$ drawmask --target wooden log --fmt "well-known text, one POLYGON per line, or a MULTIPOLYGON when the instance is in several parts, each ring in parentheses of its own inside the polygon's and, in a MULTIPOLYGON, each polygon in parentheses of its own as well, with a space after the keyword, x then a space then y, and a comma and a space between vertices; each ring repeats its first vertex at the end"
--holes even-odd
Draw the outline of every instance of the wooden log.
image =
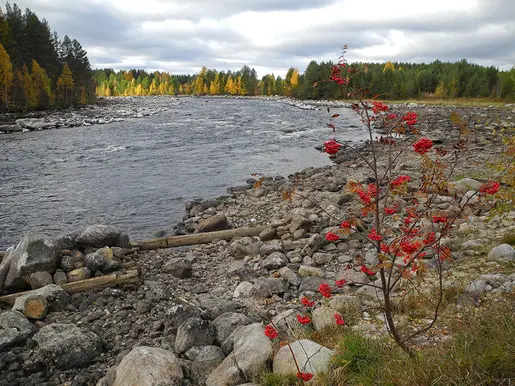
POLYGON ((217 239, 229 240, 236 236, 240 237, 257 236, 268 226, 258 226, 254 227, 237 228, 226 230, 210 232, 179 236, 172 236, 130 243, 132 247, 137 247, 143 250, 161 249, 182 246, 209 243, 217 239))
POLYGON ((48 303, 46 299, 41 295, 37 295, 29 295, 24 298, 22 304, 17 305, 16 309, 24 314, 27 318, 32 319, 40 319, 44 318, 47 314, 48 310, 48 303))
MULTIPOLYGON (((137 282, 139 278, 137 270, 131 270, 124 274, 111 274, 75 282, 62 284, 61 287, 69 293, 77 293, 84 292, 91 289, 117 285, 137 282)), ((0 298, 0 302, 12 305, 19 296, 33 294, 35 290, 30 291, 20 292, 2 296, 0 298)))

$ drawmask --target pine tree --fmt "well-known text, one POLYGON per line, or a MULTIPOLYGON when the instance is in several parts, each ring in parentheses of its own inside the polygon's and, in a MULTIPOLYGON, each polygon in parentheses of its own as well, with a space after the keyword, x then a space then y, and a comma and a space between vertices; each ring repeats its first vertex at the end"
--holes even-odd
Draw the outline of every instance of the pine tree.
POLYGON ((9 89, 12 84, 14 75, 12 65, 9 56, 7 52, 4 48, 2 44, 0 44, 0 93, 3 104, 6 110, 9 108, 9 89))

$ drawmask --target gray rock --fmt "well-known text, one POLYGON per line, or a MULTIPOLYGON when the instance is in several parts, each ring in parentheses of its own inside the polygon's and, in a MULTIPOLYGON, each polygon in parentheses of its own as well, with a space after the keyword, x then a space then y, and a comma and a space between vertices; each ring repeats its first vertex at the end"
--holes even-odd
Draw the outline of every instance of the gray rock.
POLYGON ((309 239, 302 251, 302 253, 308 256, 313 256, 313 254, 319 250, 326 244, 326 240, 319 234, 313 234, 309 239))
POLYGON ((511 245, 507 244, 502 244, 494 248, 489 252, 488 257, 491 259, 501 259, 506 258, 511 259, 515 259, 515 250, 511 245))
POLYGON ((291 309, 289 309, 280 313, 272 318, 272 323, 277 329, 282 336, 299 336, 302 334, 308 333, 310 331, 310 327, 307 325, 300 324, 297 319, 297 315, 301 312, 291 309))
POLYGON ((17 311, 5 311, 0 314, 0 352, 13 346, 24 342, 28 338, 36 332, 35 326, 27 320, 27 318, 21 313, 17 311))
POLYGON ((98 224, 89 226, 80 233, 75 240, 76 244, 83 248, 88 247, 100 248, 108 246, 118 246, 122 247, 119 242, 121 231, 114 227, 105 225, 98 224))
POLYGON ((86 366, 99 355, 102 349, 101 342, 98 336, 92 332, 84 330, 74 325, 68 324, 50 324, 42 328, 35 334, 33 338, 37 343, 42 353, 43 357, 50 361, 56 367, 63 370, 86 366))
POLYGON ((128 249, 130 246, 130 239, 128 234, 122 232, 118 238, 118 239, 115 245, 113 246, 119 247, 124 249, 128 249))
POLYGON ((257 376, 266 368, 266 364, 272 354, 272 345, 269 338, 264 335, 264 327, 259 323, 237 328, 234 334, 234 349, 232 353, 211 373, 206 381, 206 386, 238 385, 247 381, 257 376))
POLYGON ((48 305, 48 310, 51 312, 58 312, 63 311, 66 307, 72 300, 71 296, 63 289, 59 285, 51 284, 31 292, 31 294, 22 295, 17 298, 13 306, 13 310, 23 312, 23 305, 26 298, 32 295, 37 295, 43 297, 47 301, 48 305))
POLYGON ((461 244, 461 249, 464 250, 469 250, 478 249, 483 247, 485 242, 484 240, 469 240, 461 244))
POLYGON ((257 198, 265 196, 268 192, 268 189, 264 187, 260 186, 262 187, 248 189, 245 193, 250 197, 257 198))
POLYGON ((251 295, 253 296, 265 298, 270 297, 274 294, 281 294, 287 291, 288 287, 287 282, 280 278, 261 278, 256 280, 251 291, 251 295))
POLYGON ((248 253, 248 245, 243 239, 239 239, 232 242, 229 248, 229 252, 232 257, 236 259, 243 259, 248 253))
POLYGON ((299 286, 302 280, 301 277, 288 267, 283 267, 278 271, 282 278, 287 281, 290 285, 297 286, 299 286))
POLYGON ((497 288, 502 286, 506 283, 511 281, 510 277, 506 275, 502 274, 486 274, 480 276, 480 280, 484 280, 485 281, 494 288, 497 288))
POLYGON ((301 265, 299 269, 299 276, 303 278, 311 276, 323 278, 324 276, 324 272, 322 269, 304 265, 301 265))
POLYGON ((327 253, 317 252, 313 254, 312 258, 315 265, 321 266, 329 263, 333 260, 334 256, 333 254, 327 253))
POLYGON ((85 257, 84 255, 81 251, 75 250, 71 253, 71 255, 66 256, 62 256, 60 265, 62 269, 66 272, 69 272, 75 269, 81 268, 84 267, 84 263, 85 257))
POLYGON ((262 245, 260 249, 259 254, 262 256, 267 256, 271 254, 276 252, 280 252, 283 253, 284 249, 282 243, 277 240, 274 240, 273 242, 266 244, 262 245))
POLYGON ((182 279, 191 278, 193 274, 192 271, 192 263, 184 259, 180 258, 173 258, 166 263, 163 268, 164 272, 171 274, 176 277, 182 279))
POLYGON ((28 285, 30 274, 37 272, 44 271, 54 273, 59 263, 59 253, 58 249, 52 240, 45 236, 37 233, 27 233, 23 238, 14 251, 10 260, 9 270, 6 277, 5 284, 5 288, 18 287, 24 287, 28 285))
MULTIPOLYGON (((198 346, 194 346, 184 353, 184 356, 189 360, 194 361, 198 356, 203 347, 202 347, 198 346)), ((204 346, 204 347, 208 347, 209 346, 204 346)))
POLYGON ((456 181, 452 182, 451 184, 458 193, 463 194, 471 190, 478 190, 482 185, 482 183, 473 179, 469 178, 463 178, 463 179, 456 181))
MULTIPOLYGON (((292 343, 290 345, 292 351, 302 372, 314 374, 321 372, 327 372, 331 358, 334 353, 333 351, 310 340, 303 339, 292 343)), ((283 375, 296 374, 298 371, 291 353, 289 346, 283 346, 276 354, 273 361, 273 369, 274 373, 283 375)))
POLYGON ((465 288, 466 292, 471 293, 471 294, 480 296, 484 294, 485 291, 487 286, 487 282, 484 280, 474 280, 465 288))
POLYGON ((378 255, 376 250, 367 250, 365 254, 365 263, 370 266, 374 266, 378 264, 379 262, 378 255))
POLYGON ((329 303, 329 307, 341 313, 345 317, 347 312, 351 311, 354 312, 360 310, 361 305, 358 297, 350 295, 335 295, 330 299, 329 303))
POLYGON ((210 295, 204 295, 199 298, 200 303, 201 307, 205 309, 205 315, 213 320, 219 316, 224 313, 231 312, 237 312, 240 307, 239 303, 234 301, 219 297, 213 297, 210 295))
POLYGON ((220 345, 224 343, 234 331, 238 326, 243 326, 249 324, 248 318, 244 314, 238 313, 234 313, 230 312, 228 313, 224 313, 214 319, 213 324, 215 328, 216 334, 216 340, 220 345))
POLYGON ((312 315, 312 322, 314 327, 317 332, 324 330, 325 328, 332 327, 336 326, 335 317, 335 313, 341 317, 343 316, 337 311, 327 307, 320 307, 313 310, 312 315))
POLYGON ((308 219, 304 217, 299 216, 295 216, 291 221, 289 227, 291 233, 293 233, 299 229, 303 229, 307 231, 313 226, 313 223, 308 219))
POLYGON ((184 353, 192 347, 195 346, 205 346, 213 344, 216 338, 216 333, 214 325, 210 322, 199 318, 191 318, 178 327, 175 343, 175 351, 179 353, 184 353))
POLYGON ((32 289, 37 289, 53 283, 53 279, 51 274, 47 272, 44 271, 40 272, 32 273, 29 277, 29 282, 32 289))
POLYGON ((229 229, 230 225, 228 220, 225 214, 221 213, 206 219, 200 220, 197 226, 196 231, 200 233, 216 231, 229 229))
POLYGON ((129 385, 148 386, 182 386, 184 375, 178 360, 172 352, 160 348, 152 347, 140 346, 134 348, 130 353, 125 356, 118 366, 116 373, 116 378, 113 386, 125 386, 129 385))
POLYGON ((61 285, 67 283, 68 281, 66 273, 60 270, 57 270, 55 274, 53 276, 53 280, 56 285, 61 285))
POLYGON ((360 286, 364 283, 369 283, 369 280, 366 274, 360 271, 353 269, 348 269, 344 268, 337 272, 336 280, 345 280, 348 285, 353 285, 360 286))
POLYGON ((476 191, 470 190, 465 193, 462 198, 460 202, 460 206, 469 205, 473 205, 479 202, 480 198, 480 196, 476 191))
POLYGON ((96 252, 87 254, 84 260, 84 265, 92 271, 90 272, 95 272, 100 271, 104 273, 115 271, 121 268, 121 263, 118 259, 114 258, 113 252, 111 248, 107 247, 100 248, 96 252))
POLYGON ((174 331, 189 319, 199 317, 201 312, 198 308, 185 304, 179 304, 171 307, 166 311, 166 316, 165 323, 168 327, 174 331))
POLYGON ((0 293, 3 292, 4 286, 5 284, 5 280, 9 271, 10 266, 12 259, 13 253, 15 249, 15 247, 14 246, 7 249, 5 254, 1 261, 0 262, 0 293))
POLYGON ((243 382, 245 382, 244 378, 237 363, 234 358, 234 353, 230 353, 223 361, 220 365, 219 365, 211 372, 206 380, 205 385, 208 386, 232 386, 239 385, 243 382))
POLYGON ((277 231, 276 228, 271 227, 264 229, 259 235, 260 241, 269 241, 274 239, 276 235, 277 231))
POLYGON ((193 362, 191 368, 191 378, 196 385, 204 385, 210 373, 223 362, 225 356, 220 348, 216 346, 204 346, 196 358, 193 362))
POLYGON ((246 280, 250 278, 253 274, 253 272, 249 264, 242 260, 239 260, 232 262, 227 270, 227 274, 229 278, 235 277, 239 278, 241 280, 246 280))
POLYGON ((246 298, 250 297, 254 286, 253 285, 252 283, 245 281, 239 284, 235 289, 233 293, 233 298, 246 298))
POLYGON ((309 277, 304 277, 301 284, 299 288, 300 292, 304 292, 308 291, 313 292, 318 292, 320 285, 320 284, 325 283, 329 284, 332 288, 334 285, 334 280, 330 280, 318 277, 311 276, 309 277))
POLYGON ((72 250, 77 248, 76 240, 80 232, 70 232, 72 233, 63 234, 58 236, 55 240, 55 242, 60 250, 66 249, 68 250, 72 250))
POLYGON ((266 366, 267 361, 271 358, 272 352, 272 345, 270 340, 264 333, 264 329, 261 323, 256 323, 245 326, 239 327, 235 332, 233 353, 235 359, 247 380, 257 376, 266 366))
POLYGON ((285 266, 286 266, 287 262, 288 262, 287 258, 283 253, 279 252, 275 252, 271 254, 268 257, 260 263, 261 268, 268 270, 276 270, 285 266))

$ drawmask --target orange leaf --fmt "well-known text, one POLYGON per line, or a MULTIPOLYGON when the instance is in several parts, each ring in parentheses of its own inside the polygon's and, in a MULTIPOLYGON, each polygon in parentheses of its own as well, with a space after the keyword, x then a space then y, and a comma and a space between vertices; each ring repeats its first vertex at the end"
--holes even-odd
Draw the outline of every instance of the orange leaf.
POLYGON ((333 114, 331 118, 335 118, 339 117, 339 114, 333 114))

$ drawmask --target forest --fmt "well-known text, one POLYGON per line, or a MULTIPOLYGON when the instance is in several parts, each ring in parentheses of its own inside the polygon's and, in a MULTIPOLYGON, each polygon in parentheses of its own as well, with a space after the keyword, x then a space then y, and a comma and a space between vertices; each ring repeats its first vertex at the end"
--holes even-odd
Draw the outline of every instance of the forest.
MULTIPOLYGON (((0 112, 43 110, 53 108, 63 108, 94 103, 97 96, 193 95, 289 96, 304 99, 345 99, 349 97, 347 89, 329 81, 334 63, 311 61, 303 73, 291 67, 284 78, 270 73, 260 78, 255 70, 245 65, 238 71, 219 71, 205 67, 197 74, 183 75, 157 71, 153 72, 133 69, 115 72, 111 69, 100 69, 92 70, 86 52, 78 41, 66 36, 61 40, 56 32, 52 32, 48 23, 27 8, 24 12, 16 5, 7 3, 5 14, 0 8, 0 112)), ((374 96, 387 100, 428 99, 485 98, 508 101, 515 101, 515 67, 508 71, 501 71, 494 66, 486 67, 463 60, 452 63, 437 60, 428 64, 419 64, 395 62, 379 63, 354 63, 349 66, 354 87, 365 88, 374 96)))
POLYGON ((66 36, 61 40, 56 32, 52 32, 48 23, 45 19, 40 20, 35 13, 27 9, 23 12, 16 4, 11 5, 7 2, 5 14, 0 8, 0 111, 20 111, 43 110, 51 108, 63 108, 73 105, 82 105, 92 103, 96 100, 95 85, 89 61, 86 52, 78 41, 66 36))
MULTIPOLYGON (((176 95, 207 95, 288 96, 303 99, 347 99, 348 90, 329 80, 334 63, 328 62, 317 63, 313 59, 302 74, 296 69, 290 67, 284 79, 273 74, 268 74, 259 79, 255 70, 244 65, 240 71, 220 71, 204 68, 196 75, 175 75, 158 71, 149 73, 142 70, 129 70, 116 72, 111 69, 94 70, 94 76, 97 85, 96 90, 98 96, 159 95, 165 94, 176 95)), ((389 62, 385 64, 373 63, 355 63, 348 66, 353 72, 353 87, 366 87, 371 94, 387 100, 477 98, 489 98, 510 101, 515 99, 515 67, 508 71, 500 71, 492 66, 486 67, 470 63, 464 59, 454 63, 437 61, 427 64, 389 62)))

